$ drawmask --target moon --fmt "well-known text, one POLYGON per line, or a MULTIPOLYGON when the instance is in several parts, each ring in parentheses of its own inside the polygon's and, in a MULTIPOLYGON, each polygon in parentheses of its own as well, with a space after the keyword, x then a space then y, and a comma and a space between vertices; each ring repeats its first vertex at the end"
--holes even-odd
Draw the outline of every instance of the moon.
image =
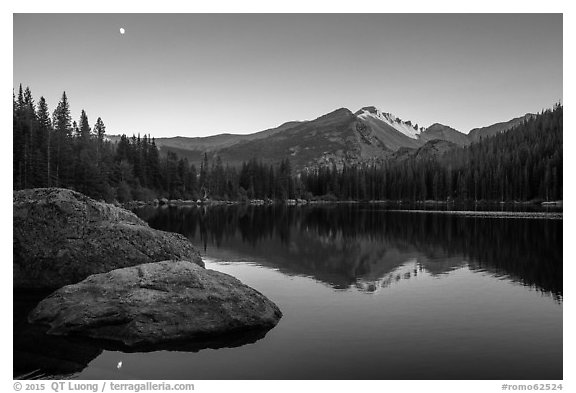
POLYGON ((125 33, 125 29, 124 28, 120 28, 120 34, 124 35, 125 33))

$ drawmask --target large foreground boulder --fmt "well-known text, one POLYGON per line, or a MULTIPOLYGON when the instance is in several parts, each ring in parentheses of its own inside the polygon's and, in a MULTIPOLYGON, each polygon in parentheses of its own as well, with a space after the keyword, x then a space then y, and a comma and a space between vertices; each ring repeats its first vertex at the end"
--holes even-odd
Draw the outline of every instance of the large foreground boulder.
POLYGON ((72 190, 56 188, 43 188, 15 191, 13 198, 13 278, 14 288, 56 289, 71 283, 75 283, 93 274, 106 272, 118 268, 171 259, 188 260, 203 266, 199 253, 185 237, 181 235, 152 229, 132 212, 103 202, 99 202, 72 190))
POLYGON ((96 339, 117 341, 128 347, 174 341, 199 340, 233 333, 267 330, 276 325, 282 315, 277 306, 259 292, 243 284, 235 278, 226 274, 203 268, 187 261, 163 261, 115 270, 107 273, 93 275, 79 283, 61 288, 40 302, 28 317, 29 322, 49 326, 47 334, 90 337, 96 339))

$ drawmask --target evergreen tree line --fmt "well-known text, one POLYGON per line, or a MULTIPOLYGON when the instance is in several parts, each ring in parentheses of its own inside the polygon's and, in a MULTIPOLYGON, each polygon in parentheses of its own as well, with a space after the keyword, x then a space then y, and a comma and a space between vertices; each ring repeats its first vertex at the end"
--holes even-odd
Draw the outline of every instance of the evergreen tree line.
POLYGON ((339 170, 336 166, 320 168, 302 173, 301 180, 304 189, 311 195, 340 200, 397 200, 422 201, 427 200, 500 201, 561 200, 563 195, 562 174, 562 141, 563 107, 558 104, 551 110, 547 110, 509 131, 485 138, 466 147, 453 149, 440 156, 428 155, 417 155, 404 160, 388 160, 380 164, 345 166, 339 170))
POLYGON ((72 120, 68 98, 64 92, 54 112, 50 114, 46 100, 42 96, 36 104, 29 88, 23 90, 21 84, 16 98, 13 94, 13 189, 43 187, 63 187, 76 190, 94 198, 110 201, 151 200, 155 198, 186 199, 208 198, 236 200, 234 199, 259 198, 281 199, 294 198, 297 191, 289 160, 283 160, 277 165, 265 165, 254 159, 243 164, 241 168, 224 166, 219 156, 210 162, 206 153, 198 171, 186 158, 179 158, 174 152, 168 152, 166 156, 161 158, 154 139, 149 135, 128 137, 124 134, 115 145, 105 138, 106 127, 100 117, 91 128, 86 112, 82 110, 78 122, 72 120))
POLYGON ((112 146, 104 140, 105 128, 103 121, 99 118, 91 129, 86 112, 82 111, 78 122, 72 121, 67 97, 65 92, 51 116, 46 101, 43 96, 35 103, 29 87, 23 91, 21 84, 16 98, 13 94, 13 189, 56 186, 61 187, 73 187, 82 192, 102 198, 111 192, 107 182, 111 169, 112 146))
POLYGON ((105 136, 106 127, 100 117, 91 128, 86 112, 82 109, 78 122, 72 120, 68 99, 65 92, 51 116, 44 96, 35 103, 30 89, 20 86, 17 97, 13 95, 13 189, 53 186, 71 188, 97 199, 112 201, 148 200, 164 197, 171 199, 192 199, 205 198, 234 200, 263 199, 283 200, 297 198, 320 198, 338 200, 440 200, 451 199, 474 200, 562 200, 562 105, 544 112, 512 130, 480 141, 467 147, 452 150, 441 156, 415 157, 403 160, 389 160, 376 165, 326 166, 296 174, 287 158, 276 164, 265 164, 254 158, 238 168, 224 164, 219 156, 210 161, 205 153, 199 168, 172 152, 161 158, 154 139, 149 135, 128 137, 123 134, 118 143, 112 144, 105 136))

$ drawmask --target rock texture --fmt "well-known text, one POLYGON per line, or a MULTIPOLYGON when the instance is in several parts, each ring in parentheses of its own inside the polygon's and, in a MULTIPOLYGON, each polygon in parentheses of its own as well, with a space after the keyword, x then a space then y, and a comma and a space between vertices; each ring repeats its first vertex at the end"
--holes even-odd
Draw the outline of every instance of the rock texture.
POLYGON ((66 189, 52 188, 15 191, 13 198, 13 276, 14 288, 53 289, 82 280, 92 274, 106 272, 114 269, 170 259, 188 260, 203 266, 199 253, 184 236, 152 229, 133 213, 118 207, 94 200, 80 193, 66 189))
POLYGON ((267 330, 276 325, 282 315, 277 306, 260 293, 228 275, 201 267, 188 261, 164 261, 114 270, 107 273, 93 275, 79 283, 61 288, 45 299, 29 314, 28 322, 50 326, 47 334, 58 335, 85 336, 95 339, 118 341, 127 346, 134 346, 182 340, 209 339, 215 336, 257 330, 267 330))

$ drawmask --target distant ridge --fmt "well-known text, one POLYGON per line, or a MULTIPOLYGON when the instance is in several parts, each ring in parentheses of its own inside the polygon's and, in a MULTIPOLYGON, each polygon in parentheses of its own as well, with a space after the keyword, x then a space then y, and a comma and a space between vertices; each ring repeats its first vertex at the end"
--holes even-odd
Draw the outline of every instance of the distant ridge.
POLYGON ((512 119, 506 122, 502 122, 491 125, 486 127, 478 128, 473 129, 469 132, 468 137, 471 142, 478 142, 482 138, 484 138, 492 136, 502 132, 505 132, 519 125, 537 115, 528 113, 526 115, 512 119))
MULTIPOLYGON (((363 162, 375 162, 389 158, 401 157, 393 153, 405 149, 418 149, 435 140, 449 142, 445 144, 436 144, 428 146, 429 151, 444 151, 448 149, 466 145, 511 129, 535 115, 530 114, 481 128, 476 128, 465 134, 449 126, 437 122, 426 128, 421 127, 409 120, 403 120, 392 114, 381 110, 374 106, 365 106, 354 113, 346 108, 340 108, 320 116, 314 120, 286 122, 277 127, 249 134, 230 134, 226 133, 205 137, 185 137, 155 138, 156 143, 162 154, 172 151, 198 165, 205 153, 212 157, 220 156, 222 161, 236 166, 254 157, 264 162, 277 162, 282 159, 288 157, 296 168, 334 164, 338 166, 363 162)), ((114 142, 119 136, 107 136, 114 142)))
POLYGON ((448 141, 460 146, 464 146, 470 143, 468 136, 448 126, 437 123, 435 123, 429 127, 421 133, 420 137, 422 141, 426 142, 434 140, 441 140, 448 141))

